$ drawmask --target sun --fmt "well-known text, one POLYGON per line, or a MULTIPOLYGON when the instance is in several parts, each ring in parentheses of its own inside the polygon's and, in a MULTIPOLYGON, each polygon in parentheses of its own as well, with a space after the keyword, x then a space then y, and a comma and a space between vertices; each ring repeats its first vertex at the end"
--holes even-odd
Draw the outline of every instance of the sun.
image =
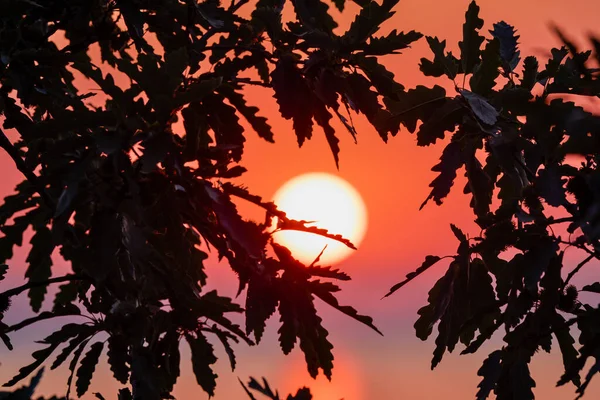
MULTIPOLYGON (((367 225, 367 213, 365 205, 358 191, 348 182, 336 176, 326 173, 308 173, 293 178, 280 187, 274 196, 274 203, 292 219, 310 221, 309 226, 315 226, 326 229, 332 234, 339 234, 348 239, 357 247, 361 242, 365 234, 367 225)), ((311 264, 325 246, 327 246, 322 256, 319 265, 329 265, 341 261, 351 255, 353 250, 341 243, 315 234, 304 232, 287 230, 276 232, 273 237, 274 241, 289 248, 297 259, 306 264, 311 264)))

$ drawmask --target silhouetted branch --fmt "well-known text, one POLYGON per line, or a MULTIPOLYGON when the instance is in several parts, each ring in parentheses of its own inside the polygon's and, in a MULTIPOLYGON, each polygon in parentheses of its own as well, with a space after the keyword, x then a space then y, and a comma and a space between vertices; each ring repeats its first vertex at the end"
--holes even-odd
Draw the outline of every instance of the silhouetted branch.
POLYGON ((40 195, 43 201, 54 210, 54 203, 45 191, 44 187, 39 181, 38 177, 28 168, 19 153, 2 130, 0 128, 0 147, 4 149, 12 159, 16 165, 17 169, 22 173, 40 195))
POLYGON ((35 282, 29 282, 23 285, 6 291, 0 294, 0 296, 4 296, 11 297, 19 294, 27 290, 38 287, 47 286, 54 283, 59 283, 63 282, 83 280, 87 280, 88 278, 82 276, 74 275, 67 275, 60 277, 52 278, 47 280, 35 282))

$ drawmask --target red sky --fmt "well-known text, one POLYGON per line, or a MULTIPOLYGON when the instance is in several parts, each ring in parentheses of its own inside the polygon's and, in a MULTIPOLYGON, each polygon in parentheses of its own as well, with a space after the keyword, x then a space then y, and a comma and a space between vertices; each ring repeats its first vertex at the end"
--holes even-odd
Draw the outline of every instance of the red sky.
MULTIPOLYGON (((269 199, 286 180, 305 172, 320 171, 336 174, 350 182, 362 195, 369 213, 369 223, 366 236, 359 250, 340 266, 354 278, 351 282, 342 285, 341 300, 374 317, 376 325, 385 333, 384 338, 337 312, 321 307, 325 325, 335 346, 336 365, 332 383, 327 385, 322 378, 313 382, 303 368, 303 356, 297 348, 289 357, 283 356, 276 341, 277 320, 273 319, 261 345, 253 348, 238 346, 238 368, 232 373, 219 346, 217 400, 243 399, 244 395, 237 380, 265 376, 283 395, 305 383, 313 388, 316 400, 408 399, 412 400, 457 399, 474 398, 479 380, 476 374, 485 355, 502 342, 498 336, 475 356, 448 355, 434 372, 429 367, 434 341, 422 342, 414 336, 413 326, 417 310, 424 304, 428 290, 444 269, 442 263, 388 299, 380 300, 388 288, 421 263, 427 254, 445 255, 454 252, 456 245, 449 228, 451 222, 475 234, 467 198, 462 193, 460 181, 442 207, 431 204, 419 212, 419 206, 429 193, 428 185, 434 175, 430 170, 441 154, 442 144, 426 148, 417 148, 415 137, 403 131, 386 145, 364 119, 356 118, 359 134, 357 146, 343 129, 338 129, 341 145, 340 171, 336 169, 324 137, 317 128, 314 139, 298 150, 290 123, 279 118, 270 91, 257 89, 249 93, 249 102, 259 106, 263 115, 270 117, 276 133, 276 145, 261 141, 250 130, 243 163, 249 172, 240 180, 255 193, 269 199)), ((487 32, 493 23, 502 20, 516 26, 521 37, 521 55, 543 55, 556 40, 548 28, 548 22, 554 22, 582 44, 587 33, 600 30, 597 26, 600 4, 597 0, 549 1, 529 0, 479 1, 487 32)), ((452 49, 457 47, 468 0, 402 0, 397 8, 397 13, 384 29, 413 30, 447 39, 452 49)), ((567 399, 575 397, 573 387, 554 388, 563 367, 560 355, 539 353, 532 364, 532 374, 537 383, 536 399, 567 399)), ((39 329, 26 331, 15 338, 16 350, 10 354, 1 349, 0 381, 5 381, 30 359, 31 351, 38 347, 32 342, 41 338, 52 326, 40 325, 39 329)), ((417 67, 419 58, 430 53, 422 41, 402 55, 387 57, 385 63, 406 87, 435 81, 421 77, 417 67)), ((212 258, 208 266, 211 286, 231 295, 235 295, 235 278, 226 265, 218 265, 212 258)), ((175 394, 178 399, 203 399, 207 397, 195 384, 188 359, 184 356, 183 374, 178 383, 175 394)), ((90 392, 100 391, 108 398, 113 398, 117 387, 104 364, 98 370, 90 392)), ((8 194, 20 178, 7 158, 2 153, 0 163, 5 175, 0 187, 1 194, 8 194)), ((42 385, 45 393, 63 393, 67 371, 60 370, 48 374, 42 385)), ((8 284, 18 283, 24 272, 25 251, 17 251, 8 284)), ((8 318, 15 319, 26 310, 25 299, 19 299, 8 318)), ((600 398, 600 379, 596 379, 589 388, 587 398, 600 398)), ((344 28, 353 17, 356 7, 351 5, 339 18, 344 28)), ((567 262, 576 263, 580 255, 567 253, 567 262)), ((600 265, 590 265, 587 270, 589 279, 600 265)))

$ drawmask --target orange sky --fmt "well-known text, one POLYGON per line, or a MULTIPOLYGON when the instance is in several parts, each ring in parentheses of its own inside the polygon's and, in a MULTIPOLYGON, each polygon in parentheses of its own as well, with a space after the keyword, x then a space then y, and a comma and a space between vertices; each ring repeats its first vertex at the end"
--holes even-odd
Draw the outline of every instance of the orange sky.
MULTIPOLYGON (((215 399, 220 400, 245 398, 237 380, 264 376, 285 395, 303 384, 314 386, 316 400, 343 398, 347 400, 385 399, 463 399, 474 398, 479 380, 476 374, 487 351, 500 344, 499 338, 481 349, 480 354, 472 356, 448 355, 434 372, 429 370, 433 340, 424 343, 415 337, 412 326, 432 284, 445 267, 441 264, 388 299, 380 300, 386 290, 419 264, 427 254, 445 255, 454 252, 456 245, 449 228, 451 222, 475 234, 467 197, 462 195, 460 180, 441 208, 431 204, 419 213, 419 206, 429 193, 428 185, 434 175, 430 170, 439 157, 443 145, 426 148, 417 148, 415 137, 403 131, 386 145, 363 118, 355 118, 359 133, 357 146, 344 129, 338 129, 341 151, 340 172, 336 168, 324 137, 317 128, 314 138, 298 150, 290 123, 279 118, 269 90, 255 89, 248 94, 249 102, 260 107, 263 115, 270 117, 275 131, 276 145, 261 141, 250 130, 243 165, 249 170, 240 181, 257 194, 270 198, 281 185, 294 176, 307 172, 322 171, 337 174, 351 183, 362 195, 369 213, 369 224, 365 238, 358 252, 342 263, 341 267, 353 277, 353 281, 342 285, 341 300, 374 317, 376 325, 385 333, 384 338, 334 311, 321 307, 325 325, 335 346, 336 365, 332 383, 312 382, 303 366, 303 357, 297 348, 289 357, 283 356, 276 341, 276 320, 272 322, 260 346, 249 348, 238 346, 238 369, 232 373, 220 347, 216 346, 221 359, 217 366, 219 377, 215 399)), ((486 31, 495 21, 504 20, 516 26, 521 37, 521 55, 541 55, 556 41, 547 27, 552 20, 578 40, 597 28, 600 4, 597 0, 548 1, 532 0, 479 0, 486 31)), ((452 49, 457 47, 468 0, 402 0, 397 9, 397 13, 384 29, 413 30, 447 39, 452 49)), ((540 399, 574 398, 572 387, 554 388, 563 367, 559 354, 540 354, 533 359, 532 374, 537 383, 536 396, 540 399)), ((32 341, 41 338, 51 326, 42 324, 39 329, 27 331, 15 338, 16 350, 10 354, 0 349, 0 380, 4 381, 29 359, 32 350, 38 347, 32 341)), ((422 41, 402 55, 386 57, 385 63, 407 87, 435 81, 422 77, 418 71, 418 58, 430 54, 422 41)), ((174 395, 180 399, 204 399, 208 397, 196 386, 189 360, 184 355, 182 373, 174 395)), ((219 265, 213 260, 208 265, 210 285, 230 295, 235 295, 235 278, 225 265, 219 265)), ((90 393, 100 391, 108 398, 113 398, 117 387, 104 364, 99 368, 90 393)), ((49 373, 42 384, 45 393, 62 392, 66 379, 66 370, 49 373)), ((8 195, 19 178, 15 173, 5 175, 0 184, 0 192, 8 195)), ((586 399, 600 398, 600 379, 596 379, 588 389, 586 399)), ((352 18, 357 7, 350 5, 339 19, 344 28, 352 18)), ((7 282, 16 284, 25 271, 13 268, 7 282)), ((7 158, 1 153, 0 164, 3 171, 16 171, 7 158)), ((17 311, 25 309, 25 299, 20 298, 9 317, 15 319, 17 311)), ((13 264, 18 267, 24 265, 25 252, 17 251, 13 264)), ((567 262, 576 262, 578 255, 567 253, 567 262)), ((590 264, 588 271, 598 267, 590 264)))

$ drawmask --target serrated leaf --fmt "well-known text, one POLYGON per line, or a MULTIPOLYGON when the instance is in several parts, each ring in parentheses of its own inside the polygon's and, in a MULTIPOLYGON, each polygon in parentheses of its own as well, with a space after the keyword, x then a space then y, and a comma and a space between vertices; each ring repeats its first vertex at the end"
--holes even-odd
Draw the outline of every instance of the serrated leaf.
POLYGON ((501 60, 499 55, 500 47, 500 42, 496 39, 488 42, 481 56, 481 63, 476 66, 469 82, 470 83, 471 91, 480 95, 485 96, 489 95, 492 91, 496 84, 496 80, 500 73, 499 69, 501 65, 501 60))
POLYGON ((446 45, 446 40, 441 41, 436 37, 427 36, 426 39, 430 48, 434 54, 434 60, 432 61, 425 58, 421 58, 420 63, 420 70, 425 76, 440 77, 444 75, 453 80, 456 77, 457 73, 462 73, 462 68, 460 65, 460 61, 450 52, 446 53, 445 49, 446 45))
POLYGON ((399 34, 395 28, 386 37, 371 37, 369 43, 362 46, 363 53, 369 55, 382 55, 393 54, 402 49, 409 48, 411 44, 424 36, 420 33, 415 31, 409 31, 408 33, 400 32, 399 34))
POLYGON ((90 348, 83 358, 77 371, 76 390, 79 397, 83 396, 87 392, 97 364, 100 356, 104 347, 104 342, 96 342, 90 346, 90 348))
POLYGON ((546 202, 549 206, 558 207, 564 205, 567 200, 565 189, 563 186, 568 180, 563 179, 557 166, 549 165, 545 168, 540 170, 534 185, 540 195, 546 202))
POLYGON ((420 120, 424 121, 430 118, 447 100, 445 89, 437 85, 431 88, 420 85, 405 92, 397 93, 397 99, 393 99, 389 97, 384 98, 385 105, 391 113, 393 120, 403 124, 411 133, 415 132, 417 127, 417 122, 420 120))
POLYGON ((600 282, 599 282, 592 283, 594 284, 584 286, 581 290, 584 291, 596 293, 600 293, 600 282))
POLYGON ((379 63, 377 57, 357 57, 357 63, 380 94, 390 97, 395 100, 397 99, 397 94, 403 91, 404 87, 394 79, 394 74, 388 70, 383 65, 379 63))
POLYGON ((521 80, 521 87, 530 90, 533 88, 538 80, 538 72, 539 64, 537 60, 534 56, 527 56, 524 61, 523 72, 523 76, 521 80))
POLYGON ((498 119, 499 113, 492 105, 491 106, 485 98, 477 94, 467 90, 462 89, 458 91, 465 98, 471 109, 475 115, 479 120, 485 124, 490 125, 495 125, 498 119))
POLYGON ((478 370, 477 375, 483 377, 482 381, 478 385, 479 389, 476 396, 477 400, 484 400, 488 398, 491 392, 495 387, 501 375, 501 365, 502 351, 497 350, 489 354, 489 355, 483 363, 481 368, 478 370))
POLYGON ((479 31, 483 26, 484 21, 479 17, 479 7, 474 0, 470 4, 465 15, 466 20, 463 26, 463 40, 459 42, 459 47, 461 51, 461 61, 462 69, 465 74, 472 73, 474 68, 480 61, 480 48, 485 38, 479 34, 479 31))
POLYGON ((245 118, 260 137, 271 143, 274 143, 274 137, 271 126, 268 123, 266 118, 257 115, 259 108, 254 106, 248 106, 245 99, 242 94, 229 89, 225 89, 222 87, 221 92, 237 110, 245 118))
POLYGON ((494 24, 494 29, 489 32, 500 42, 500 55, 503 61, 502 65, 505 72, 507 74, 514 71, 520 60, 520 52, 518 49, 518 41, 520 36, 516 34, 514 27, 503 21, 494 24))
POLYGON ((76 336, 69 341, 68 345, 63 348, 63 349, 56 358, 51 367, 52 370, 58 368, 79 345, 90 338, 96 331, 93 327, 85 325, 81 325, 81 332, 76 336))
POLYGON ((340 150, 339 145, 339 140, 335 134, 335 129, 331 126, 330 121, 332 118, 331 114, 322 103, 316 101, 313 102, 314 112, 314 118, 318 125, 322 127, 328 144, 333 155, 336 166, 339 170, 339 154, 340 150))
POLYGON ((277 64, 271 75, 271 80, 275 97, 279 106, 279 110, 282 116, 286 119, 292 119, 294 128, 299 146, 312 137, 313 116, 312 107, 306 105, 312 104, 312 96, 310 90, 293 57, 289 55, 282 58, 277 64))
POLYGON ((32 357, 36 360, 34 362, 20 369, 18 374, 2 386, 8 387, 12 386, 28 376, 44 362, 54 351, 61 344, 80 333, 81 325, 77 324, 66 324, 60 329, 54 332, 43 340, 40 342, 42 343, 50 345, 43 349, 38 350, 32 353, 32 357))
POLYGON ((342 39, 348 43, 353 48, 359 46, 379 30, 381 24, 390 18, 395 14, 392 10, 399 0, 384 0, 381 5, 373 0, 366 3, 356 16, 349 29, 344 35, 342 39))
POLYGON ((338 25, 328 12, 329 6, 320 0, 292 0, 296 14, 302 24, 311 30, 318 30, 331 33, 338 25))
POLYGON ((214 354, 212 345, 210 344, 202 334, 198 333, 196 337, 190 335, 186 335, 186 339, 191 349, 192 363, 193 371, 195 375, 197 383, 201 386, 203 390, 211 396, 214 396, 214 390, 216 386, 216 380, 217 376, 213 371, 211 367, 217 360, 214 354))
POLYGON ((453 141, 447 145, 443 152, 439 163, 432 168, 432 171, 439 172, 439 175, 433 180, 429 186, 433 189, 427 199, 421 204, 420 209, 424 207, 431 198, 439 205, 442 205, 442 200, 449 194, 452 186, 457 175, 457 171, 463 164, 461 152, 461 145, 457 142, 453 141))
POLYGON ((451 229, 455 237, 461 242, 465 242, 468 240, 467 239, 466 235, 462 232, 463 231, 453 224, 450 224, 451 229))
POLYGON ((452 99, 447 99, 440 105, 435 110, 429 117, 424 120, 417 133, 417 146, 428 146, 436 143, 437 139, 444 139, 446 132, 453 132, 458 124, 462 121, 465 109, 456 98, 452 99))
POLYGON ((108 349, 107 353, 109 365, 115 379, 125 385, 129 379, 129 368, 127 364, 130 363, 130 357, 127 344, 124 337, 120 335, 111 335, 108 340, 108 349))
POLYGON ((73 303, 77 299, 78 287, 78 281, 73 281, 67 283, 60 286, 57 293, 56 293, 53 306, 53 310, 55 311, 68 305, 73 303))
MULTIPOLYGON (((26 260, 29 265, 25 274, 29 282, 41 282, 50 278, 52 274, 51 271, 52 261, 51 257, 54 247, 51 230, 44 226, 38 228, 32 237, 30 242, 32 246, 28 256, 26 260)), ((46 285, 30 288, 28 295, 30 299, 30 303, 33 311, 38 313, 41 308, 47 289, 46 285)))
MULTIPOLYGON (((560 348, 565 371, 569 371, 576 361, 579 355, 579 353, 575 347, 575 340, 572 336, 570 330, 563 317, 558 314, 555 315, 554 329, 554 333, 560 348)), ((579 374, 574 374, 571 380, 578 388, 581 384, 579 374)))
POLYGON ((332 307, 352 318, 362 323, 382 335, 378 328, 373 323, 373 319, 367 316, 358 314, 358 313, 353 307, 340 305, 336 297, 331 293, 338 291, 338 287, 328 282, 321 282, 317 280, 309 282, 309 288, 313 294, 332 307))
POLYGON ((413 272, 407 274, 405 280, 392 286, 389 291, 384 297, 388 297, 389 296, 412 280, 442 259, 437 256, 427 255, 425 260, 419 268, 413 272))
POLYGON ((362 75, 357 73, 351 73, 346 78, 346 94, 349 104, 355 111, 363 113, 375 128, 383 140, 387 142, 388 134, 392 129, 388 122, 389 118, 389 114, 381 107, 377 93, 371 90, 371 82, 362 75))

